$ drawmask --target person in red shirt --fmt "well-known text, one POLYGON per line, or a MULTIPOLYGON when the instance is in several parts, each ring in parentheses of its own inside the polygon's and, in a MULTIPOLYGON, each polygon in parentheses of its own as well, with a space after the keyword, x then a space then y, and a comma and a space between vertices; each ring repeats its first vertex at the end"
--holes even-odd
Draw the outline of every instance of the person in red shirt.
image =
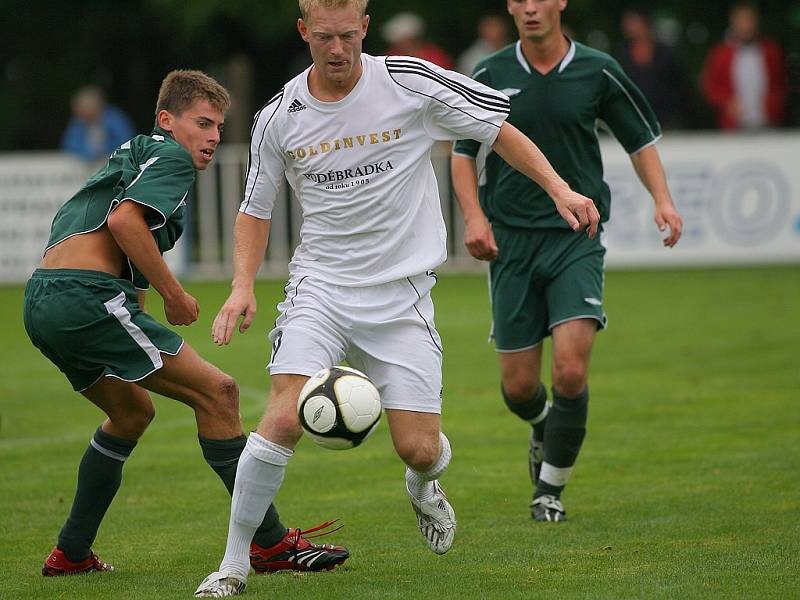
POLYGON ((718 125, 721 129, 751 129, 781 125, 786 108, 787 78, 783 52, 777 43, 760 35, 758 7, 749 2, 740 2, 733 5, 729 13, 730 27, 727 39, 713 47, 706 59, 701 76, 701 89, 708 103, 714 108, 718 125))

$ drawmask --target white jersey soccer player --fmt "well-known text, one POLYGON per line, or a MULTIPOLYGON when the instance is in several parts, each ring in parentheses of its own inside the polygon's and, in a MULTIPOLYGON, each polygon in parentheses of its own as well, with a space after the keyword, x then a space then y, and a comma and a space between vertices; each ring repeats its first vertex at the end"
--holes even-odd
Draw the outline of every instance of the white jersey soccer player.
POLYGON ((458 73, 449 72, 421 59, 402 57, 377 57, 361 54, 362 75, 352 91, 339 102, 320 102, 308 89, 310 68, 293 79, 259 112, 253 128, 249 171, 241 213, 268 220, 285 176, 302 208, 301 240, 290 263, 290 278, 276 325, 270 335, 274 347, 269 372, 310 375, 345 359, 371 377, 381 393, 384 408, 440 414, 442 346, 434 324, 430 291, 435 283, 434 269, 446 260, 446 233, 430 152, 437 140, 453 140, 466 136, 493 143, 510 107, 507 97, 458 73), (400 320, 411 322, 407 327, 385 325, 400 320))
MULTIPOLYGON (((302 208, 301 241, 289 265, 290 279, 271 338, 272 343, 270 399, 263 419, 248 440, 237 471, 226 550, 219 570, 206 578, 195 592, 197 596, 229 596, 243 592, 249 569, 248 548, 255 528, 282 484, 286 465, 302 433, 296 410, 298 394, 312 373, 345 360, 368 375, 379 389, 396 452, 406 465, 406 486, 419 528, 434 553, 448 552, 456 531, 456 516, 438 481, 452 458, 449 441, 440 430, 442 346, 434 324, 430 291, 436 280, 432 270, 446 260, 446 236, 430 154, 435 141, 471 138, 486 143, 550 192, 561 214, 576 229, 587 227, 594 236, 599 217, 591 200, 571 191, 529 139, 504 122, 510 105, 506 96, 466 77, 412 57, 373 57, 360 52, 370 21, 365 12, 367 0, 300 0, 299 33, 309 45, 314 65, 290 82, 258 113, 253 129, 245 194, 235 226, 233 291, 213 322, 212 333, 216 344, 229 344, 240 316, 240 332, 250 327, 256 311, 254 281, 266 248, 273 206, 287 180, 302 208)), ((326 551, 324 546, 298 548, 287 560, 309 565, 326 551)))
POLYGON ((320 102, 308 91, 309 68, 289 82, 259 113, 252 134, 251 161, 242 213, 269 220, 284 174, 303 210, 301 241, 290 263, 291 276, 310 274, 324 281, 346 286, 369 286, 393 281, 438 267, 446 258, 446 234, 430 153, 436 140, 474 139, 492 145, 509 110, 507 97, 464 76, 420 59, 404 57, 377 57, 361 54, 363 74, 351 93, 339 102, 320 102))

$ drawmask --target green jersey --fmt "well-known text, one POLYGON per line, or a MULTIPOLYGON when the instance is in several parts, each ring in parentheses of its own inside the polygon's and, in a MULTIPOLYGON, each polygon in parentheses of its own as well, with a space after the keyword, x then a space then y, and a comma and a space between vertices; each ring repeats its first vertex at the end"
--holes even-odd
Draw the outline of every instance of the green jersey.
MULTIPOLYGON (((150 136, 140 135, 125 143, 112 154, 107 163, 89 178, 82 188, 59 209, 53 221, 47 249, 72 236, 94 231, 106 224, 109 215, 122 201, 131 200, 148 207, 146 220, 161 253, 172 248, 183 231, 185 218, 185 208, 195 180, 196 172, 190 155, 168 132, 156 127, 150 136)), ((121 278, 130 281, 139 289, 148 289, 149 282, 128 259, 123 266, 121 278)))
MULTIPOLYGON (((520 41, 488 57, 478 64, 473 77, 480 82, 501 91, 511 98, 511 112, 507 120, 534 141, 564 180, 576 191, 593 199, 604 222, 610 217, 610 191, 603 179, 603 170, 596 128, 598 120, 605 123, 628 153, 634 153, 655 142, 661 136, 660 127, 651 108, 640 91, 625 74, 617 62, 608 55, 573 41, 564 59, 547 74, 541 74, 529 65, 522 52, 520 41)), ((552 201, 542 188, 504 162, 497 154, 471 140, 461 140, 455 145, 454 153, 477 158, 481 185, 481 204, 490 222, 509 227, 530 229, 569 228, 558 214, 552 201)))

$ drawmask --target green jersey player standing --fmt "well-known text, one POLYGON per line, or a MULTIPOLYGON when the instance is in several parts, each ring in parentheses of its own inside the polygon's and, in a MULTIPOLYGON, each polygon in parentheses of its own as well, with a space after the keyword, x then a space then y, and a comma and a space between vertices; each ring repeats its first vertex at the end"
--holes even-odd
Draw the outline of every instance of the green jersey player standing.
MULTIPOLYGON (((490 261, 493 331, 500 364, 503 397, 510 411, 533 426, 529 442, 529 466, 535 489, 531 506, 532 517, 538 521, 561 521, 566 517, 560 496, 570 476, 586 432, 588 397, 588 369, 595 333, 607 323, 603 307, 603 266, 605 250, 600 239, 577 235, 563 226, 542 188, 516 173, 496 152, 483 151, 476 141, 462 140, 455 145, 452 158, 453 184, 466 221, 465 244, 475 258, 490 261), (542 341, 552 335, 552 402, 541 380, 542 341), (479 201, 478 163, 481 171, 479 201)), ((520 40, 479 62, 473 78, 508 95, 511 101, 510 122, 535 141, 570 187, 595 200, 603 223, 609 219, 610 193, 604 179, 595 123, 604 122, 629 154, 635 170, 655 201, 655 221, 660 231, 667 231, 663 245, 673 247, 681 237, 682 221, 672 202, 655 143, 661 136, 660 127, 646 99, 610 56, 570 40, 562 33, 560 19, 567 0, 506 0, 518 30, 520 40)))

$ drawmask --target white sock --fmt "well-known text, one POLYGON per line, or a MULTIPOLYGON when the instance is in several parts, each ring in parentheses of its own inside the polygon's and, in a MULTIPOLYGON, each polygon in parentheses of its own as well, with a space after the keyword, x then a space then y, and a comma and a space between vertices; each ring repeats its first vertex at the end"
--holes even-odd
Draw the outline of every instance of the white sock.
POLYGON ((289 449, 269 441, 253 431, 249 437, 239 460, 232 499, 226 551, 219 570, 223 572, 232 572, 246 579, 250 570, 249 547, 256 530, 261 523, 269 506, 278 492, 284 477, 285 467, 293 452, 289 449))
POLYGON ((550 485, 556 487, 564 487, 568 483, 573 467, 569 467, 563 468, 555 467, 546 462, 543 462, 540 472, 539 479, 550 485))
POLYGON ((440 432, 440 438, 441 452, 439 457, 432 467, 423 473, 407 467, 405 476, 408 492, 421 503, 431 499, 434 493, 434 487, 433 482, 438 479, 448 466, 452 456, 451 446, 448 439, 444 434, 440 432))

